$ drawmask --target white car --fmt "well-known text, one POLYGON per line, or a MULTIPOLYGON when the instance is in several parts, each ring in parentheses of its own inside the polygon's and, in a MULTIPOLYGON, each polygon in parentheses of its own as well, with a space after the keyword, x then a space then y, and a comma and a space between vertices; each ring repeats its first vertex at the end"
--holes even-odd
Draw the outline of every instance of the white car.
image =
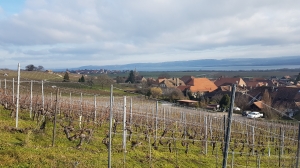
POLYGON ((248 114, 247 117, 248 118, 253 118, 251 119, 255 118, 258 118, 263 117, 263 114, 258 112, 252 112, 248 114))
POLYGON ((233 107, 233 110, 238 111, 242 110, 238 107, 233 107))

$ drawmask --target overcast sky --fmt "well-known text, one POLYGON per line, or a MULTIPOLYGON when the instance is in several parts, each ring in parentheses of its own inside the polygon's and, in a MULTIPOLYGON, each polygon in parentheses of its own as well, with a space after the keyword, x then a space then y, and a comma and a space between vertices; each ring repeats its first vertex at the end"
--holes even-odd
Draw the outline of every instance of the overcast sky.
POLYGON ((15 69, 20 62, 22 68, 29 64, 42 65, 45 69, 64 68, 73 68, 85 65, 108 65, 144 62, 161 62, 181 60, 237 58, 254 57, 293 56, 300 55, 300 0, 250 0, 246 1, 238 0, 216 0, 212 1, 206 0, 0 0, 0 68, 6 68, 15 69))

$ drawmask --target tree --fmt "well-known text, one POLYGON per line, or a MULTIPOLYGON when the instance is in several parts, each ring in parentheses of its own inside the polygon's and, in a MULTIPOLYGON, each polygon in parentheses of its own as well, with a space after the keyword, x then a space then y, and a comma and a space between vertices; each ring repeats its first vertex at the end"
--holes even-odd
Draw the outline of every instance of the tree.
POLYGON ((128 82, 135 83, 135 74, 133 70, 131 70, 129 74, 129 76, 127 80, 125 81, 128 82))
POLYGON ((101 86, 103 90, 104 86, 107 86, 113 84, 114 82, 108 75, 104 74, 101 74, 103 75, 98 76, 96 82, 97 83, 101 85, 101 86))
POLYGON ((87 84, 92 88, 94 84, 94 79, 95 78, 91 77, 87 79, 87 84))
POLYGON ((227 94, 223 95, 223 96, 220 101, 219 104, 221 108, 222 110, 223 108, 223 111, 229 108, 230 104, 230 98, 228 94, 227 94))
POLYGON ((171 88, 171 94, 170 92, 169 99, 172 101, 182 99, 184 99, 185 98, 181 90, 177 88, 173 88, 172 90, 171 88))
POLYGON ((212 96, 212 100, 211 101, 217 104, 219 104, 219 103, 223 96, 222 94, 218 93, 219 94, 214 94, 216 95, 212 96))
POLYGON ((294 84, 297 85, 297 84, 300 80, 300 72, 297 76, 295 81, 294 84))
POLYGON ((161 88, 157 87, 152 87, 150 90, 151 94, 153 98, 158 98, 162 93, 162 92, 161 88))
POLYGON ((147 86, 147 82, 145 81, 144 81, 140 83, 137 88, 138 93, 140 93, 144 95, 147 95, 148 91, 150 90, 148 84, 147 86))
POLYGON ((25 67, 26 72, 27 71, 35 71, 37 68, 32 64, 28 65, 25 67))
POLYGON ((79 78, 78 82, 85 82, 85 79, 83 75, 81 76, 83 77, 79 78))
POLYGON ((125 81, 126 80, 122 77, 118 76, 116 78, 116 82, 119 83, 124 83, 125 81))
POLYGON ((264 117, 267 119, 273 119, 278 117, 279 116, 275 114, 277 113, 273 113, 272 110, 271 106, 272 102, 271 98, 269 94, 269 92, 266 88, 265 90, 262 97, 262 109, 264 113, 264 117))
POLYGON ((69 73, 67 72, 65 72, 65 74, 63 78, 63 82, 69 82, 70 81, 69 77, 69 73))
POLYGON ((237 92, 236 95, 235 99, 235 103, 236 107, 238 107, 244 110, 248 108, 249 106, 248 102, 249 102, 248 96, 244 94, 237 92))
POLYGON ((44 67, 40 65, 35 69, 38 71, 43 71, 44 69, 44 67))

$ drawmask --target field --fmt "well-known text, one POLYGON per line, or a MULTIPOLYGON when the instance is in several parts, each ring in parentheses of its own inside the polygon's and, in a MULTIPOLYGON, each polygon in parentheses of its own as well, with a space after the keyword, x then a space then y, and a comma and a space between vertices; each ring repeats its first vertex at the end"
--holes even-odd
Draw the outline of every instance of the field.
MULTIPOLYGON (((192 109, 177 107, 158 105, 153 101, 144 100, 140 98, 133 98, 132 111, 127 103, 126 128, 126 153, 123 146, 124 126, 123 98, 115 97, 113 106, 114 120, 112 136, 112 167, 222 167, 222 153, 224 145, 224 120, 223 115, 192 109)), ((32 118, 27 110, 20 111, 18 128, 15 128, 15 120, 11 111, 1 109, 1 126, 0 167, 77 167, 107 167, 108 155, 107 145, 109 128, 108 118, 109 112, 109 98, 97 98, 97 114, 95 118, 94 103, 91 98, 86 98, 80 103, 80 97, 74 98, 70 104, 68 98, 61 97, 58 104, 57 113, 57 121, 55 138, 53 143, 54 118, 53 109, 49 108, 44 115, 39 115, 39 110, 33 110, 32 118), (69 135, 65 134, 67 129, 72 130, 69 135)), ((285 122, 267 122, 259 120, 247 120, 243 121, 233 120, 228 163, 231 167, 239 167, 243 166, 250 167, 276 167, 283 166, 292 168, 295 164, 297 147, 297 123, 285 122)), ((45 103, 50 106, 49 97, 45 103)), ((127 102, 131 102, 128 97, 127 102)))
MULTIPOLYGON (((222 167, 224 146, 225 129, 228 121, 224 113, 213 113, 200 109, 193 109, 162 104, 154 100, 146 99, 142 96, 126 93, 114 87, 112 99, 108 96, 111 88, 107 87, 102 90, 91 88, 85 85, 80 87, 75 83, 65 83, 48 80, 42 88, 41 82, 34 82, 32 91, 30 87, 32 77, 39 74, 30 74, 27 79, 22 79, 20 86, 20 109, 16 112, 16 93, 11 79, 6 80, 6 89, 1 78, 0 99, 1 106, 0 111, 0 167, 108 167, 109 137, 111 133, 111 167, 205 167, 203 168, 222 167), (109 127, 110 112, 112 112, 112 126, 109 127)), ((298 122, 288 121, 270 121, 258 119, 254 120, 239 117, 232 119, 231 136, 227 159, 228 167, 295 167, 297 158, 298 130, 298 122)))
MULTIPOLYGON (((140 75, 145 77, 146 78, 151 77, 156 78, 161 75, 161 74, 166 73, 170 75, 170 77, 179 77, 179 78, 186 75, 190 75, 196 77, 202 77, 211 78, 215 79, 221 76, 230 77, 238 76, 239 77, 250 77, 248 78, 255 77, 268 78, 268 80, 271 76, 275 76, 280 78, 287 75, 292 76, 300 74, 299 73, 299 72, 294 70, 290 70, 286 69, 288 70, 280 70, 260 71, 166 71, 168 72, 162 71, 155 71, 151 72, 141 71, 139 73, 140 75)), ((123 74, 110 74, 108 75, 112 77, 121 76, 128 77, 129 74, 125 73, 121 73, 123 74)))

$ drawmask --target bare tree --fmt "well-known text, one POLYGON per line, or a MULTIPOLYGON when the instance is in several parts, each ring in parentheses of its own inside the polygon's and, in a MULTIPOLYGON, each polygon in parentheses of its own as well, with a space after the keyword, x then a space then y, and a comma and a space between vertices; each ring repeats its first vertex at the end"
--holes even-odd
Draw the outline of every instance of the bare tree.
POLYGON ((249 100, 247 99, 250 98, 246 95, 238 92, 237 94, 236 92, 235 105, 243 110, 247 109, 248 107, 249 109, 249 103, 248 105, 249 100))
POLYGON ((212 102, 215 102, 216 104, 220 104, 219 103, 223 96, 222 94, 218 93, 219 94, 215 94, 213 97, 212 95, 212 102))
POLYGON ((262 108, 264 109, 262 109, 264 113, 264 117, 268 119, 273 119, 278 117, 277 113, 275 111, 274 113, 271 106, 272 102, 271 97, 270 98, 269 92, 266 88, 265 90, 262 97, 262 104, 263 102, 262 108))
POLYGON ((169 100, 172 101, 180 99, 184 99, 185 97, 180 89, 176 88, 166 88, 168 89, 164 89, 163 92, 163 93, 166 98, 167 96, 169 100))
POLYGON ((94 83, 94 79, 95 78, 91 77, 87 79, 87 85, 90 85, 88 86, 93 87, 94 83))
POLYGON ((34 71, 38 68, 36 67, 32 64, 28 65, 25 67, 26 72, 27 71, 34 71))
POLYGON ((111 78, 107 75, 105 74, 101 74, 103 75, 98 76, 95 82, 97 83, 95 84, 100 84, 103 90, 104 86, 108 86, 114 83, 112 78, 111 78))

